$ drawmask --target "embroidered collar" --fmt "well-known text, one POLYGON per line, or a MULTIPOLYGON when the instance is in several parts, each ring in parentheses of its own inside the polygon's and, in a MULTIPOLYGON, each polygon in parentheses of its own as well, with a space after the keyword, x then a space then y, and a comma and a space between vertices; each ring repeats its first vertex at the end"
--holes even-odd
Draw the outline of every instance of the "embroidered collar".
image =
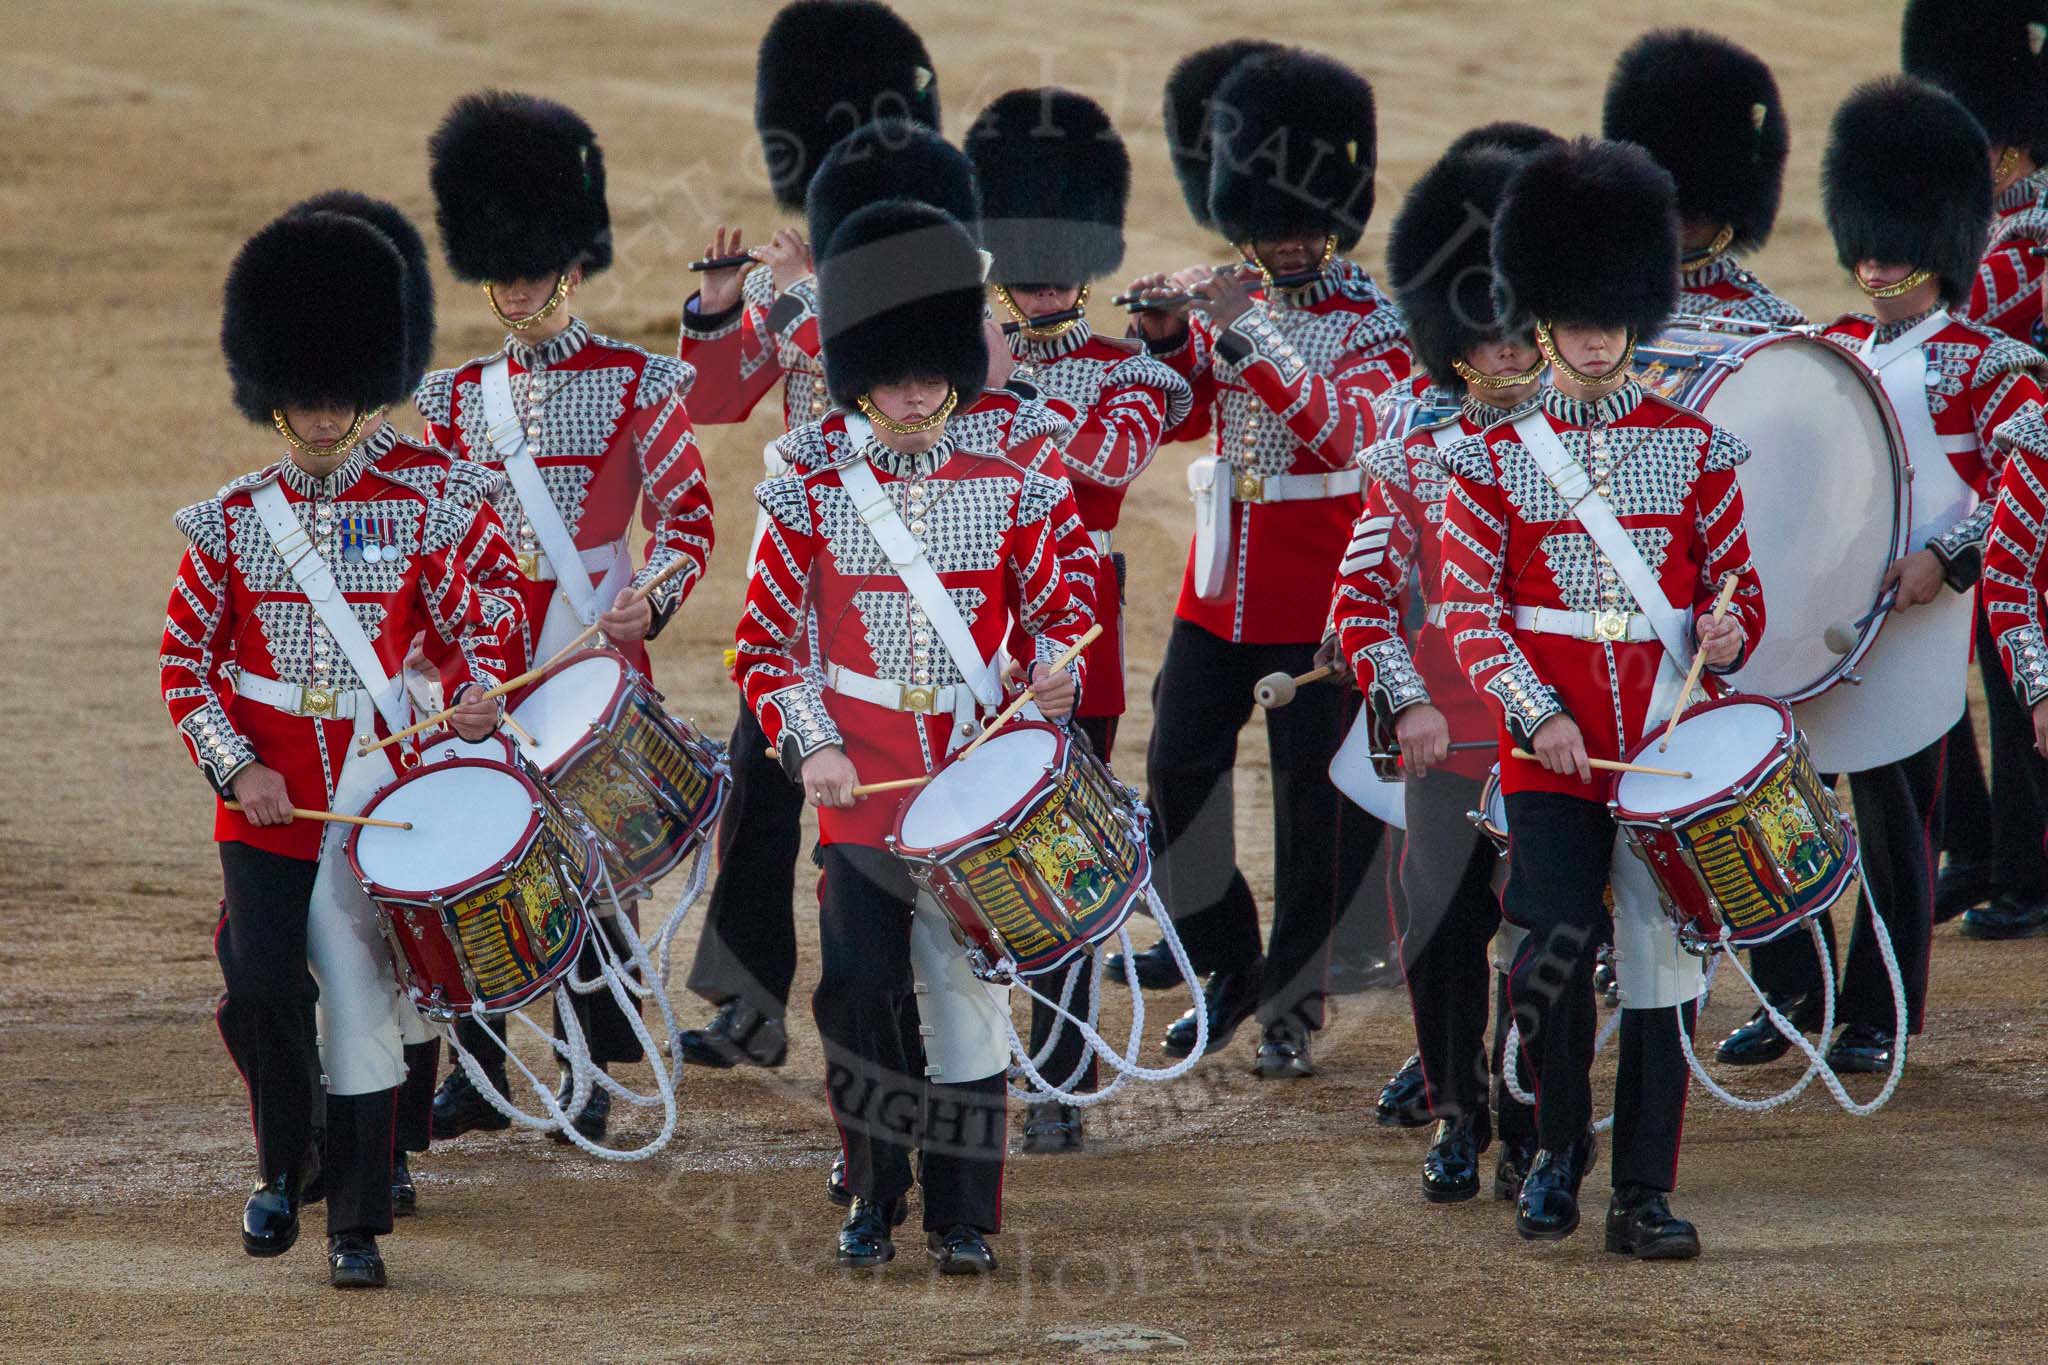
POLYGON ((1569 397, 1554 387, 1547 387, 1542 390, 1541 402, 1547 412, 1574 427, 1583 428, 1610 425, 1627 417, 1641 403, 1643 392, 1639 384, 1632 378, 1623 383, 1617 390, 1595 401, 1590 401, 1569 397))
POLYGON ((306 472, 288 457, 279 464, 281 483, 302 497, 332 500, 347 490, 377 461, 384 457, 397 444, 398 436, 395 428, 388 421, 380 423, 373 433, 353 447, 342 463, 324 477, 316 477, 306 472))
POLYGON ((871 438, 859 454, 881 471, 899 479, 931 477, 950 458, 956 447, 952 435, 946 434, 927 451, 914 455, 894 451, 876 439, 871 438))
POLYGON ((2034 206, 2048 188, 2048 166, 2016 180, 1997 195, 1993 203, 1994 217, 2002 217, 2034 206))
POLYGON ((1299 289, 1264 291, 1269 311, 1291 308, 1311 308, 1334 296, 1351 277, 1364 275, 1362 269, 1349 261, 1334 257, 1316 279, 1299 289))
POLYGON ((577 354, 590 340, 591 334, 586 324, 579 318, 572 318, 571 322, 562 332, 535 346, 525 345, 516 334, 508 337, 509 354, 525 368, 531 370, 559 364, 577 354))
POLYGON ((1874 317, 1870 319, 1874 326, 1873 345, 1886 345, 1904 335, 1938 311, 1939 305, 1908 318, 1893 322, 1877 322, 1874 317))
POLYGON ((1503 407, 1485 402, 1467 393, 1459 404, 1464 419, 1483 429, 1492 426, 1526 412, 1539 399, 1538 395, 1532 395, 1511 407, 1503 407))
POLYGON ((1743 276, 1747 273, 1731 253, 1725 252, 1698 268, 1681 272, 1680 285, 1682 292, 1702 292, 1718 284, 1743 282, 1743 276))
POLYGON ((1020 331, 1012 339, 1012 353, 1020 363, 1050 363, 1073 353, 1085 345, 1092 335, 1089 323, 1083 318, 1058 336, 1048 339, 1033 338, 1020 331))

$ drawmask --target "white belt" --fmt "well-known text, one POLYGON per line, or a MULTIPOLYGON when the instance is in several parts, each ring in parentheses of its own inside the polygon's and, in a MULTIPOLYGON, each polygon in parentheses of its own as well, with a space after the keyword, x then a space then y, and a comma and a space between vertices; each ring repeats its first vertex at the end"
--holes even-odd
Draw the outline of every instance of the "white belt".
MULTIPOLYGON (((1424 619, 1425 624, 1441 628, 1445 625, 1447 615, 1445 603, 1425 603, 1424 619)), ((1518 623, 1520 614, 1518 610, 1517 617, 1518 623)))
MULTIPOLYGON (((587 575, 598 578, 609 572, 618 560, 622 547, 616 541, 578 553, 587 575)), ((519 553, 521 571, 532 581, 555 581, 559 578, 556 568, 544 551, 534 550, 519 553)))
POLYGON ((1231 492, 1234 501, 1253 504, 1325 499, 1357 494, 1363 489, 1363 471, 1354 467, 1322 474, 1292 474, 1263 476, 1248 472, 1235 472, 1231 492))
POLYGON ((964 684, 928 685, 909 684, 862 674, 835 664, 828 664, 825 671, 826 685, 832 690, 848 697, 893 710, 932 715, 953 714, 971 693, 964 684))
POLYGON ((1658 638, 1649 616, 1639 613, 1570 611, 1541 607, 1515 607, 1513 614, 1515 627, 1534 633, 1561 635, 1588 641, 1623 642, 1648 642, 1658 638))
POLYGON ((370 691, 362 688, 342 690, 301 686, 242 670, 236 676, 234 686, 237 696, 295 715, 338 720, 353 720, 360 714, 368 714, 372 706, 370 691))
POLYGON ((1096 552, 1100 556, 1106 557, 1111 553, 1112 541, 1112 533, 1108 531, 1089 531, 1088 537, 1096 552))

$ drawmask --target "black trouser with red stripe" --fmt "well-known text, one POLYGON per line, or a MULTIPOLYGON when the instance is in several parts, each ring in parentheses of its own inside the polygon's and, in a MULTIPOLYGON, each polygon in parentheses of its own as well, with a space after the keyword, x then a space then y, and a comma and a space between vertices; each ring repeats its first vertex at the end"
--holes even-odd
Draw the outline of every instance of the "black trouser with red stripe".
MULTIPOLYGON (((1509 876, 1502 902, 1506 917, 1530 933, 1510 972, 1511 1004, 1523 1045, 1537 1073, 1537 1139, 1549 1151, 1565 1150, 1593 1123, 1591 1072, 1598 1019, 1592 980, 1598 947, 1612 939, 1612 923, 1604 902, 1617 833, 1605 804, 1550 792, 1521 792, 1505 797, 1510 833, 1509 876)), ((1694 1022, 1694 1005, 1681 1009, 1625 1010, 1620 1030, 1612 1167, 1613 1186, 1638 1185, 1669 1192, 1675 1181, 1689 1073, 1678 1035, 1681 1017, 1689 1032, 1694 1022)))
POLYGON ((717 834, 717 869, 687 987, 716 1006, 737 999, 768 1017, 782 1019, 785 1014, 797 956, 793 906, 797 861, 801 848, 802 792, 767 751, 767 742, 751 709, 742 705, 730 742, 731 784, 717 834))
POLYGON ((846 1155, 846 1185, 854 1195, 887 1204, 908 1191, 912 1182, 911 1148, 919 1148, 924 1228, 937 1231, 964 1224, 990 1234, 998 1230, 1008 1115, 1004 1072, 956 1083, 929 1082, 906 1046, 906 1014, 915 1010, 909 939, 914 890, 904 865, 886 850, 857 845, 825 845, 820 918, 821 977, 813 997, 813 1014, 825 1047, 828 1098, 846 1155))
POLYGON ((303 1178, 317 1159, 324 1174, 328 1232, 390 1232, 394 1090, 344 1097, 323 1094, 315 1017, 318 990, 307 961, 308 912, 318 864, 232 841, 219 844, 226 895, 214 945, 226 988, 216 1012, 220 1033, 248 1088, 260 1179, 303 1178))

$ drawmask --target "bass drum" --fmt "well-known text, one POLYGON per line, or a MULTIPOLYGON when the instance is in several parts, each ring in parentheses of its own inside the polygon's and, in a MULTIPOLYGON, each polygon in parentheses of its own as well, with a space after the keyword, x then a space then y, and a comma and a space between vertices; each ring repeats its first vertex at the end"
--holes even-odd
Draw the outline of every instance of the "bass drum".
POLYGON ((1911 490, 1905 442, 1890 402, 1867 366, 1845 346, 1806 331, 1683 316, 1637 352, 1638 378, 1646 388, 1704 415, 1746 442, 1753 456, 1738 472, 1750 548, 1765 593, 1767 628, 1744 668, 1726 679, 1731 689, 1793 703, 1812 699, 1844 679, 1874 644, 1885 614, 1873 616, 1847 654, 1834 653, 1824 640, 1830 625, 1854 623, 1873 609, 1887 568, 1907 550, 1911 490))

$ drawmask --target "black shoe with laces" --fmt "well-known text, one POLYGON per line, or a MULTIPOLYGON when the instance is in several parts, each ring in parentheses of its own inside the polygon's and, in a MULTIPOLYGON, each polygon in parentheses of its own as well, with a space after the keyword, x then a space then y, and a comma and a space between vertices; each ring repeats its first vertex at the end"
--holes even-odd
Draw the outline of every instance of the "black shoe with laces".
POLYGON ((1638 1185, 1624 1185, 1614 1190, 1606 1218, 1604 1250, 1642 1260, 1680 1260, 1697 1258, 1700 1253, 1700 1240, 1693 1225, 1672 1215, 1665 1192, 1638 1185))
POLYGON ((1301 1079, 1316 1075, 1311 1056, 1311 1030, 1297 1018, 1291 1015, 1283 1019, 1265 1024, 1252 1070, 1260 1079, 1301 1079))
MULTIPOLYGON (((434 1097, 431 1108, 431 1137, 435 1140, 450 1140, 472 1131, 500 1131, 511 1127, 511 1119, 493 1107, 471 1083, 465 1071, 458 1065, 448 1073, 434 1097)), ((503 1094, 506 1088, 504 1075, 485 1076, 503 1094)))
POLYGON ((1562 1150, 1540 1149, 1524 1181, 1517 1201, 1517 1230, 1524 1239, 1552 1241, 1569 1237, 1579 1226, 1578 1194, 1585 1174, 1594 1157, 1594 1138, 1590 1131, 1562 1150))
MULTIPOLYGON (((1742 1066, 1767 1064, 1784 1056, 1792 1047, 1791 1041, 1780 1032, 1763 1009, 1759 1008, 1748 1021, 1734 1029, 1716 1048, 1716 1060, 1729 1065, 1742 1066)), ((1817 1030, 1822 1021, 1820 1001, 1816 996, 1773 997, 1771 1004, 1796 1027, 1803 1031, 1817 1030)))
POLYGON ((838 1234, 836 1260, 838 1265, 849 1268, 869 1268, 885 1263, 894 1257, 894 1248, 890 1233, 907 1218, 907 1201, 899 1197, 887 1211, 874 1201, 856 1197, 851 1202, 849 1212, 838 1234))
POLYGON ((394 1153, 391 1190, 394 1217, 414 1216, 417 1212, 418 1196, 416 1187, 408 1166, 408 1155, 403 1149, 394 1153))
POLYGON ((328 1239, 328 1254, 331 1284, 338 1289, 383 1288, 387 1285, 386 1268, 373 1235, 359 1232, 331 1234, 328 1239))
POLYGON ((946 1275, 978 1275, 992 1273, 996 1268, 996 1258, 982 1233, 976 1228, 966 1225, 956 1225, 947 1229, 927 1232, 927 1249, 939 1274, 946 1275))
POLYGON ((1425 1079, 1418 1055, 1411 1055, 1403 1065, 1388 1081, 1379 1094, 1375 1108, 1375 1120, 1380 1126, 1409 1128, 1426 1126, 1433 1120, 1428 1107, 1425 1079))
MULTIPOLYGON (((1227 1045, 1239 1027, 1256 1012, 1258 1004, 1262 959, 1243 969, 1217 972, 1210 976, 1204 986, 1204 1005, 1208 1018, 1207 1055, 1214 1055, 1227 1045)), ((1167 1057, 1184 1058, 1192 1053, 1198 1036, 1195 1011, 1189 1008, 1166 1029, 1163 1046, 1167 1057)))
POLYGON ((299 1235, 302 1200, 297 1177, 288 1175, 277 1177, 256 1187, 246 1201, 242 1224, 242 1242, 245 1252, 251 1256, 265 1258, 282 1255, 294 1245, 299 1235))
POLYGON ((1027 1154, 1054 1154, 1080 1151, 1083 1145, 1083 1125, 1082 1110, 1070 1105, 1050 1101, 1028 1105, 1021 1150, 1027 1154))
POLYGON ((736 998, 721 1005, 704 1029, 682 1030, 676 1037, 677 1049, 685 1063, 726 1070, 741 1065, 773 1069, 784 1065, 787 1058, 787 1034, 783 1019, 765 1014, 736 998))
POLYGON ((1128 957, 1122 953, 1111 954, 1105 964, 1105 979, 1129 984, 1131 970, 1135 968, 1138 986, 1151 990, 1171 989, 1181 984, 1182 976, 1164 939, 1128 957))
POLYGON ((2048 929, 2048 898, 2038 893, 2022 893, 2007 891, 1999 894, 1987 905, 1971 908, 1962 913, 1958 931, 1963 937, 1981 940, 2007 940, 2033 937, 2048 929))
MULTIPOLYGON (((593 1082, 584 1106, 572 1117, 571 1126, 588 1141, 595 1143, 602 1142, 608 1130, 608 1118, 612 1101, 610 1093, 601 1085, 593 1082)), ((573 1096, 573 1081, 565 1079, 556 1097, 557 1105, 566 1109, 573 1096)), ((569 1137, 557 1128, 549 1131, 550 1140, 563 1145, 572 1145, 569 1137)))

